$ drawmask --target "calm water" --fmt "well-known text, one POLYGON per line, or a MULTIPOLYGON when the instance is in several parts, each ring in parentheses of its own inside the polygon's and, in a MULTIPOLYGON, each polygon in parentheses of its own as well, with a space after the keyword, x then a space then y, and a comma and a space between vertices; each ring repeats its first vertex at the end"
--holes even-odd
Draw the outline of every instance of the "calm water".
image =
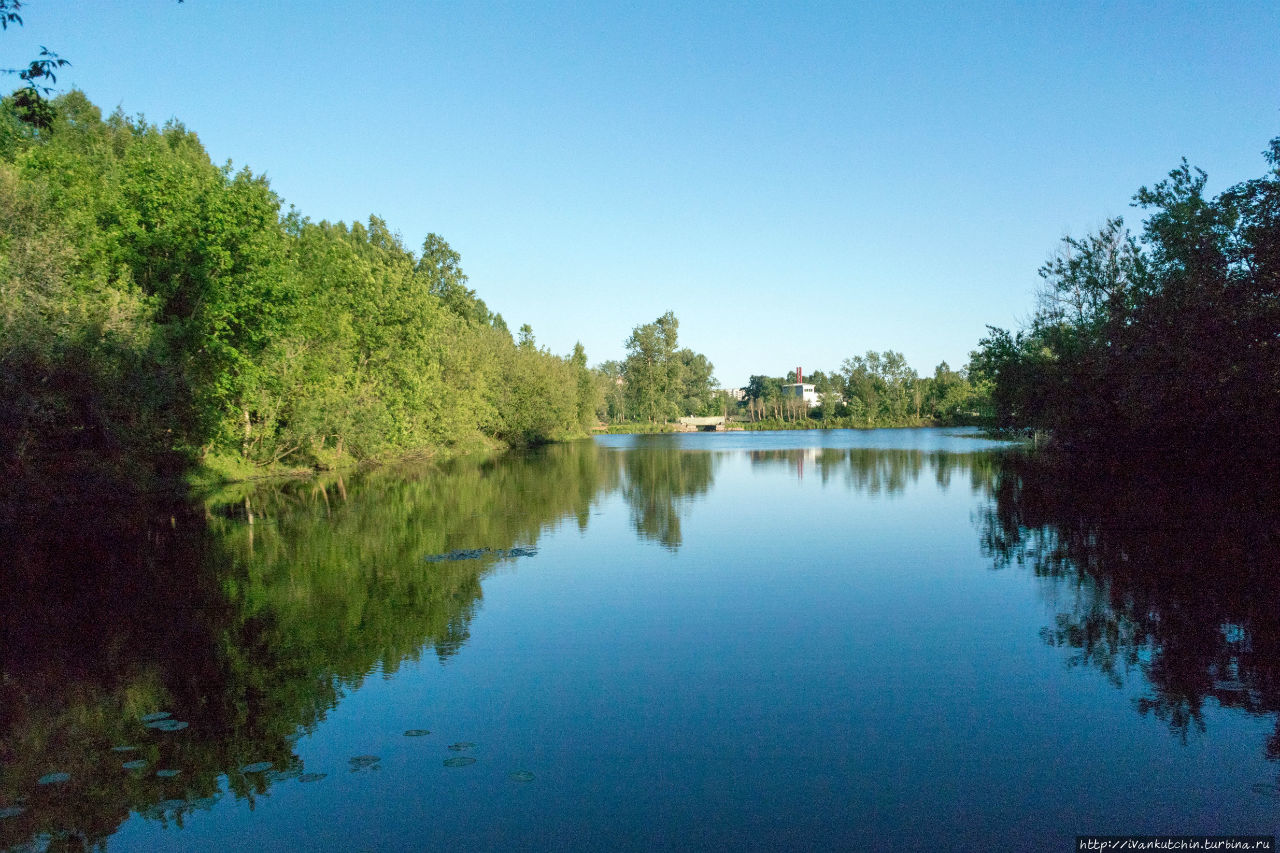
POLYGON ((1280 822, 1280 626, 1276 518, 1267 499, 1133 471, 1049 469, 1011 448, 954 430, 614 436, 489 462, 395 469, 226 493, 199 507, 122 504, 32 509, 18 529, 5 531, 0 706, 0 849, 214 850, 233 849, 650 848, 1069 849, 1076 834, 1275 833, 1280 822))

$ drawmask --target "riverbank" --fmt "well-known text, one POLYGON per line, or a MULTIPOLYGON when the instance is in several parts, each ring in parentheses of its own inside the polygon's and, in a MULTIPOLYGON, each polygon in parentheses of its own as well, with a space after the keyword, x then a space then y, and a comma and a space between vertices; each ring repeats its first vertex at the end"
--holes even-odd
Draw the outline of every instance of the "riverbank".
MULTIPOLYGON (((842 418, 790 420, 770 419, 755 421, 743 421, 731 419, 727 422, 725 431, 831 430, 842 429, 872 430, 877 429, 903 429, 972 426, 984 426, 976 420, 946 422, 938 419, 926 418, 914 418, 901 421, 868 423, 847 417, 842 418)), ((659 434, 686 431, 679 423, 654 424, 650 423, 618 423, 595 429, 594 434, 659 434)), ((998 437, 1009 438, 1008 432, 992 429, 992 436, 1001 433, 998 437)))
POLYGON ((517 445, 478 433, 468 439, 448 446, 429 446, 366 457, 329 453, 312 465, 288 465, 276 463, 263 467, 234 454, 210 453, 186 475, 185 481, 191 492, 209 492, 231 485, 264 481, 309 478, 332 472, 338 472, 418 461, 450 462, 457 459, 500 455, 519 449, 581 440, 591 437, 585 433, 568 434, 554 441, 517 445))
POLYGON ((773 431, 780 430, 882 429, 887 428, 914 428, 937 427, 946 425, 934 419, 914 418, 900 421, 867 423, 851 417, 839 418, 817 419, 808 418, 796 421, 776 419, 742 422, 739 426, 748 431, 763 430, 773 431))
POLYGON ((679 424, 669 423, 658 424, 643 422, 638 423, 624 423, 610 424, 603 427, 596 427, 593 431, 594 435, 611 434, 660 434, 681 432, 679 424))

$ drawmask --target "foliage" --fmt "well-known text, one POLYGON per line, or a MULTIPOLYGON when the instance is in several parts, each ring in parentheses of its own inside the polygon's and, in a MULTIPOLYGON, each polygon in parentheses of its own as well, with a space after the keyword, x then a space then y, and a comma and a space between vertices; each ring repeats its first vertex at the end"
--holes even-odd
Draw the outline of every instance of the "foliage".
MULTIPOLYGON (((0 73, 17 75, 24 85, 12 94, 14 113, 20 120, 37 129, 47 130, 53 122, 55 113, 45 98, 52 92, 57 79, 57 70, 71 63, 42 45, 39 56, 20 69, 3 69, 0 73)), ((24 0, 0 0, 0 29, 7 30, 10 24, 24 25, 20 12, 24 0)))
MULTIPOLYGON (((1184 741, 1206 726, 1214 706, 1241 709, 1254 716, 1273 715, 1280 707, 1280 639, 1274 615, 1280 603, 1280 584, 1274 569, 1280 558, 1274 524, 1277 476, 1274 464, 1225 462, 1213 451, 1171 466, 1152 456, 1122 459, 1053 451, 1006 457, 989 487, 990 499, 980 518, 983 549, 997 569, 1020 566, 1040 577, 1060 580, 1050 597, 1057 614, 1041 634, 1046 643, 1069 651, 1071 665, 1094 667, 1119 688, 1131 682, 1144 686, 1134 704, 1138 712, 1157 718, 1184 741)), ((1267 759, 1280 760, 1280 725, 1264 746, 1267 759)))
POLYGON ((714 387, 713 365, 704 356, 686 348, 677 350, 678 322, 673 312, 668 311, 651 323, 635 327, 626 342, 627 356, 620 369, 624 392, 625 410, 628 416, 653 423, 664 422, 681 415, 697 415, 711 412, 713 408, 712 391, 714 387))
POLYGON ((652 423, 647 421, 631 422, 624 421, 610 424, 603 430, 607 434, 657 434, 674 433, 680 431, 679 425, 671 423, 652 423))
POLYGON ((703 355, 686 348, 682 348, 674 354, 679 367, 676 392, 678 397, 677 406, 682 416, 699 416, 719 413, 713 399, 713 389, 716 383, 711 362, 703 355))
POLYGON ((628 410, 636 416, 652 422, 667 421, 677 413, 676 385, 679 375, 679 363, 676 359, 676 349, 678 322, 673 313, 668 311, 652 323, 636 326, 626 343, 627 355, 622 367, 628 410))
POLYGON ((745 390, 747 415, 756 428, 868 428, 970 423, 978 419, 984 406, 985 387, 970 381, 968 370, 953 371, 945 361, 937 367, 933 377, 921 377, 909 366, 901 353, 890 351, 879 353, 869 351, 864 355, 846 359, 838 372, 814 371, 808 379, 819 399, 818 405, 812 408, 789 392, 786 386, 794 386, 794 377, 751 376, 745 390))
POLYGON ((570 361, 576 381, 577 421, 579 428, 585 432, 590 430, 595 426, 598 412, 604 404, 604 390, 591 370, 587 367, 587 357, 582 343, 576 342, 570 361))
POLYGON ((1242 448, 1266 442, 1280 411, 1280 137, 1264 153, 1271 170, 1264 177, 1240 183, 1213 199, 1205 196, 1206 175, 1183 163, 1153 188, 1142 188, 1134 198, 1137 205, 1151 211, 1140 237, 1132 236, 1116 218, 1085 239, 1065 238, 1060 252, 1040 269, 1043 285, 1037 310, 1028 327, 1015 332, 992 328, 973 357, 975 373, 989 384, 998 423, 1052 429, 1062 442, 1119 449, 1154 443, 1186 448, 1209 445, 1242 448))
POLYGON ((622 366, 620 362, 611 360, 601 364, 592 371, 598 394, 597 417, 600 421, 611 424, 623 421, 627 415, 622 366))
POLYGON ((593 424, 602 394, 579 347, 570 360, 536 348, 530 329, 517 346, 503 322, 467 286, 459 254, 436 234, 428 235, 417 255, 377 216, 364 223, 315 223, 282 205, 262 175, 213 164, 196 136, 174 120, 161 127, 117 113, 106 118, 78 91, 50 100, 51 120, 40 130, 22 121, 21 107, 9 98, 0 109, 0 387, 8 404, 0 416, 0 464, 8 478, 70 473, 138 484, 174 476, 201 459, 236 457, 260 468, 302 465, 324 467, 410 451, 438 451, 484 443, 531 444, 582 434, 593 424))

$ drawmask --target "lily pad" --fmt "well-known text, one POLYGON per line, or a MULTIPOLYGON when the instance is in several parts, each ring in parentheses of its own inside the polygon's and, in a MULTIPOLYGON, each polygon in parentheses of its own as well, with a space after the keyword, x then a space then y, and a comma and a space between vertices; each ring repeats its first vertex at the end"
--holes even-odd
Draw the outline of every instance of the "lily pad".
POLYGON ((472 742, 457 742, 448 746, 447 748, 452 751, 459 751, 468 750, 473 748, 477 745, 472 742))
POLYGON ((41 777, 37 780, 39 785, 44 785, 64 783, 71 779, 71 773, 58 771, 47 774, 41 777))
POLYGON ((148 762, 139 759, 126 762, 122 764, 122 768, 128 770, 137 770, 145 768, 148 762))
POLYGON ((165 712, 157 712, 144 715, 140 718, 142 722, 149 723, 169 718, 172 716, 171 712, 163 711, 165 712))
POLYGON ((271 769, 274 762, 265 761, 261 761, 242 766, 239 770, 243 773, 260 773, 271 769))
POLYGON ((456 756, 444 760, 443 764, 447 767, 458 767, 467 766, 476 763, 476 759, 469 756, 456 756))
POLYGON ((113 746, 110 751, 121 753, 136 751, 138 747, 130 745, 113 746))
POLYGON ((411 729, 404 732, 404 736, 409 737, 419 737, 429 735, 431 732, 425 729, 411 729))
POLYGON ((162 719, 145 724, 147 727, 161 731, 170 732, 178 731, 188 727, 189 723, 172 719, 162 719))
POLYGON ((15 817, 22 814, 26 811, 25 807, 19 806, 0 807, 0 819, 15 817))
POLYGON ((329 774, 321 772, 311 772, 302 774, 298 778, 298 782, 308 783, 318 781, 326 777, 329 774))
POLYGON ((178 769, 162 769, 156 771, 155 775, 160 778, 173 778, 179 775, 182 771, 178 769))
POLYGON ((535 776, 532 772, 525 770, 518 770, 510 773, 508 778, 518 782, 530 782, 534 780, 535 776))
POLYGON ((380 760, 380 756, 362 755, 350 758, 348 762, 353 771, 363 770, 376 766, 380 760))

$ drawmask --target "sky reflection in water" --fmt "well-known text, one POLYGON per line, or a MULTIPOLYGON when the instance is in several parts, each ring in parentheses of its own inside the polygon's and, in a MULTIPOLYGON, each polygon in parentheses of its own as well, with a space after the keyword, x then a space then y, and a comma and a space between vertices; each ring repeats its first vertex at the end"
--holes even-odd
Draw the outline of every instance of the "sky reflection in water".
POLYGON ((1220 514, 1210 523, 1170 487, 1109 471, 1104 489, 1080 472, 1047 471, 994 443, 937 430, 609 437, 496 461, 391 470, 232 494, 185 514, 116 508, 85 517, 80 533, 12 536, 14 586, 5 602, 2 808, 0 846, 48 837, 53 849, 106 837, 108 850, 297 846, 305 848, 548 847, 972 847, 986 843, 1062 849, 1079 833, 1273 832, 1280 809, 1276 772, 1277 659, 1275 547, 1263 509, 1220 514), (147 729, 141 716, 164 710, 191 727, 170 732, 147 729), (35 780, 58 770, 71 780, 41 787, 35 780))

